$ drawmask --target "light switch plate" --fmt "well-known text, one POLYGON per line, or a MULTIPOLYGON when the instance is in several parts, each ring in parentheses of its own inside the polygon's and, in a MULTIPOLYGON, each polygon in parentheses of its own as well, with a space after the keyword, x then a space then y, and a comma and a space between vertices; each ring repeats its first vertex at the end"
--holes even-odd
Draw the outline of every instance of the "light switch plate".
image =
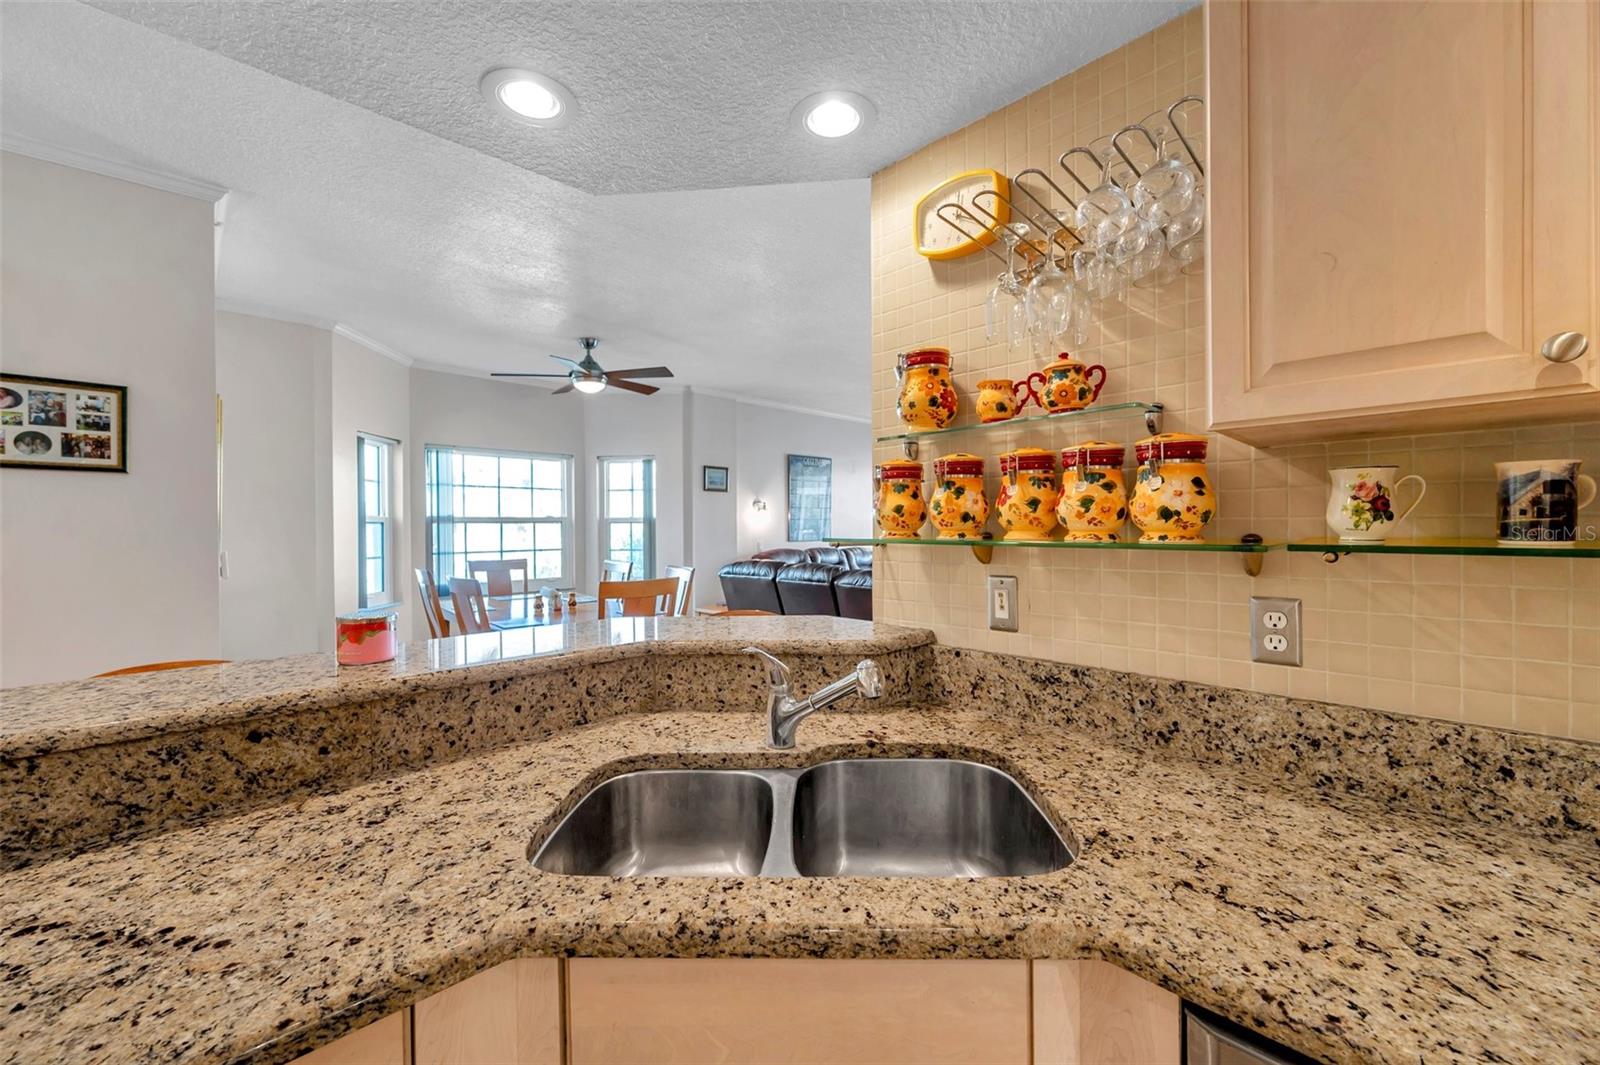
POLYGON ((1013 632, 1019 631, 1020 605, 1017 592, 1018 582, 1016 577, 989 575, 988 580, 988 621, 990 630, 1013 632))
POLYGON ((1300 600, 1296 599, 1252 596, 1250 600, 1251 608, 1251 660, 1255 662, 1296 666, 1302 666, 1300 600))

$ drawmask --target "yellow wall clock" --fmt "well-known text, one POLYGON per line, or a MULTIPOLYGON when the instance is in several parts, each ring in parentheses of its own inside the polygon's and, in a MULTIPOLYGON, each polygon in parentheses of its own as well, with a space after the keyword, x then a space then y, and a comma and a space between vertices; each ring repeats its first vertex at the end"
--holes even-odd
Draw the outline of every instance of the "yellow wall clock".
POLYGON ((919 200, 913 212, 914 242, 918 252, 929 259, 948 260, 966 256, 995 241, 993 226, 981 211, 972 210, 974 196, 986 190, 996 192, 999 196, 985 196, 980 205, 1003 223, 1009 221, 1008 179, 992 169, 975 169, 950 177, 933 188, 919 200), (936 212, 943 204, 958 204, 972 213, 983 225, 957 212, 952 211, 970 233, 982 233, 978 240, 965 236, 945 222, 936 212))

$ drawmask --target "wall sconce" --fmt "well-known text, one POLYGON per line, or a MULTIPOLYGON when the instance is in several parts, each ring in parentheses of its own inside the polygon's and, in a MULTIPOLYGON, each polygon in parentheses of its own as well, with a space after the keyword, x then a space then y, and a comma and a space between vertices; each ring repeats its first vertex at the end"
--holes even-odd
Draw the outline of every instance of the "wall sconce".
POLYGON ((764 500, 757 498, 752 501, 752 509, 759 513, 763 513, 767 511, 768 505, 764 500))

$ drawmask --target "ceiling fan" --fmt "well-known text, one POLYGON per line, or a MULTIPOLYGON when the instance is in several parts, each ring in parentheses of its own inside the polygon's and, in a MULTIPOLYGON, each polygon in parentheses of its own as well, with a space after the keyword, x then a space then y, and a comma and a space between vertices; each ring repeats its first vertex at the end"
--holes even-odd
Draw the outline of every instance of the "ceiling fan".
POLYGON ((660 366, 611 371, 604 370, 594 357, 593 351, 600 341, 595 337, 583 337, 578 339, 586 354, 580 362, 557 355, 549 356, 572 367, 569 371, 562 373, 522 373, 492 372, 490 377, 527 378, 569 378, 569 384, 555 390, 554 395, 576 390, 588 394, 598 393, 608 386, 645 395, 653 394, 660 390, 655 386, 637 383, 633 378, 661 378, 674 376, 668 367, 660 366))

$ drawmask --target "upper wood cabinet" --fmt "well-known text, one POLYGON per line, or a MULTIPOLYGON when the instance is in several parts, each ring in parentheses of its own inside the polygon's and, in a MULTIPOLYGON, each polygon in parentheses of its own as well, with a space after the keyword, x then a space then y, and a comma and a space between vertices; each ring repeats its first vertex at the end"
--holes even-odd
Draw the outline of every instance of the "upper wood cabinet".
POLYGON ((1211 0, 1207 4, 1210 413, 1212 428, 1257 445, 1371 433, 1390 435, 1526 421, 1600 416, 1600 206, 1600 4, 1585 2, 1294 2, 1211 0), (1540 354, 1546 338, 1571 330, 1587 336, 1590 351, 1574 362, 1554 363, 1540 354))

